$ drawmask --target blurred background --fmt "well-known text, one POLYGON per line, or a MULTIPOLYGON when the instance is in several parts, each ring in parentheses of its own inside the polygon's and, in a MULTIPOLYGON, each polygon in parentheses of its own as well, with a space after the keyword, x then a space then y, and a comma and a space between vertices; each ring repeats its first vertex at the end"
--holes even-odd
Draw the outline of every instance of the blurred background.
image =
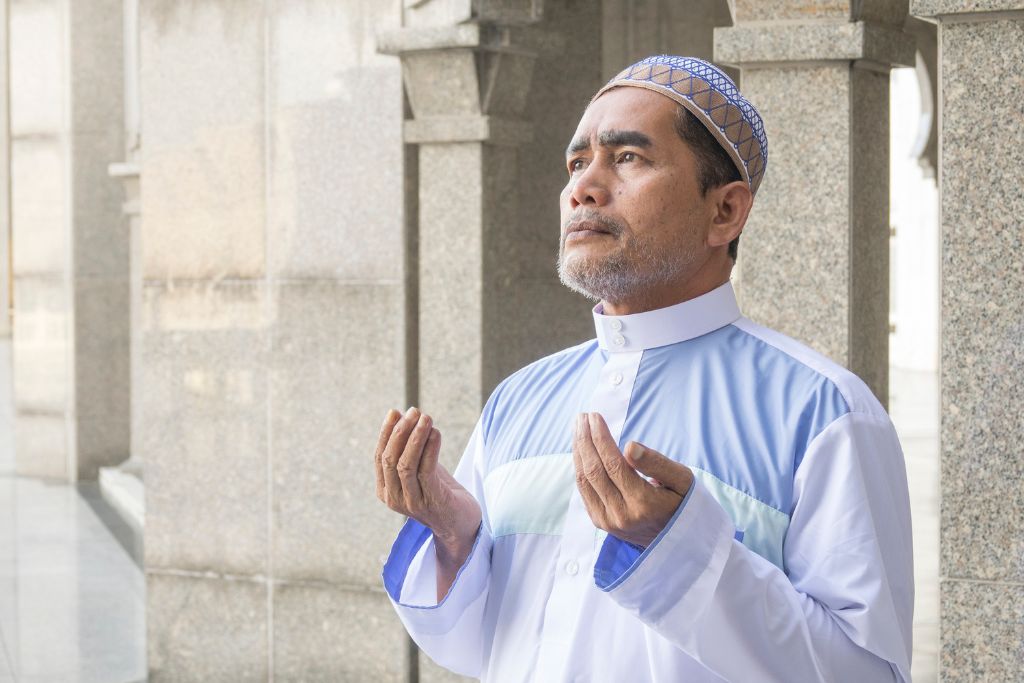
POLYGON ((723 65, 764 115, 772 160, 742 241, 735 281, 745 315, 800 339, 857 372, 889 407, 905 448, 913 504, 917 590, 913 670, 916 681, 1024 681, 1024 427, 1019 419, 1024 365, 1024 199, 1019 189, 1024 145, 1024 3, 1007 0, 180 0, 0 0, 0 563, 0 681, 456 681, 417 653, 394 616, 378 577, 399 520, 375 500, 370 458, 385 410, 418 404, 437 418, 446 463, 456 462, 484 400, 502 377, 543 355, 594 336, 588 303, 559 286, 555 271, 565 147, 589 98, 605 80, 636 59, 659 51, 700 56, 723 65))

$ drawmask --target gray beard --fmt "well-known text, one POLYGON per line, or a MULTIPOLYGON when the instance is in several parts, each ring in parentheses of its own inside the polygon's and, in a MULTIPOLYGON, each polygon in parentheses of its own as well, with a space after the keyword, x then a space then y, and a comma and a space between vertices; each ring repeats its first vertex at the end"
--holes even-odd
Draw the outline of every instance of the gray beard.
POLYGON ((560 281, 571 290, 593 300, 614 303, 643 298, 644 293, 654 288, 679 279, 686 268, 695 258, 692 247, 682 242, 667 249, 656 250, 644 240, 630 235, 620 249, 605 259, 565 258, 565 239, 563 235, 560 245, 557 269, 560 281))

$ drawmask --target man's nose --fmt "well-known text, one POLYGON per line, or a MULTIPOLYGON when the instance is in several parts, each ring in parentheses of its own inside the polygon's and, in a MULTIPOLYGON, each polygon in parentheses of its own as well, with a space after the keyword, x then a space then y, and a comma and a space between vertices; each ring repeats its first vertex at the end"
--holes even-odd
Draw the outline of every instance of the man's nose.
POLYGON ((603 171, 597 163, 591 163, 581 174, 576 177, 571 189, 569 197, 570 208, 575 209, 581 206, 603 206, 608 203, 611 195, 603 171))

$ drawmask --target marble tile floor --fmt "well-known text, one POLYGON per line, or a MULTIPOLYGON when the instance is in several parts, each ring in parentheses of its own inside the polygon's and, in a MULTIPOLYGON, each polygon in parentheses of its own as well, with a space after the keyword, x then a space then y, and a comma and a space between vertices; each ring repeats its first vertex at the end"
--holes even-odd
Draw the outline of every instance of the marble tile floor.
MULTIPOLYGON (((146 679, 145 640, 145 584, 141 566, 141 539, 103 502, 95 484, 72 485, 14 476, 9 341, 0 339, 0 683, 132 683, 146 679)), ((906 456, 914 519, 916 592, 913 674, 916 683, 937 681, 938 652, 938 411, 936 374, 892 368, 890 411, 900 434, 906 456)))
POLYGON ((0 340, 0 683, 132 683, 146 679, 145 640, 145 585, 141 565, 140 541, 101 499, 96 484, 75 485, 14 476, 11 385, 10 340, 0 340))

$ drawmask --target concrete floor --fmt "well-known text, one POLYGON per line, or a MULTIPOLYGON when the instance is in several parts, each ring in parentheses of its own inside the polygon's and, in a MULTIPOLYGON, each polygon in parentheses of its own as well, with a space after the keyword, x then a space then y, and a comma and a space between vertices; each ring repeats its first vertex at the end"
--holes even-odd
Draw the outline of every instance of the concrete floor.
MULTIPOLYGON (((145 680, 145 586, 139 541, 98 496, 95 485, 77 486, 14 476, 13 461, 10 340, 0 340, 0 683, 128 683, 145 680)), ((916 683, 937 681, 938 611, 938 424, 937 379, 935 374, 892 369, 890 410, 905 449, 914 518, 916 590, 913 673, 916 683)))

